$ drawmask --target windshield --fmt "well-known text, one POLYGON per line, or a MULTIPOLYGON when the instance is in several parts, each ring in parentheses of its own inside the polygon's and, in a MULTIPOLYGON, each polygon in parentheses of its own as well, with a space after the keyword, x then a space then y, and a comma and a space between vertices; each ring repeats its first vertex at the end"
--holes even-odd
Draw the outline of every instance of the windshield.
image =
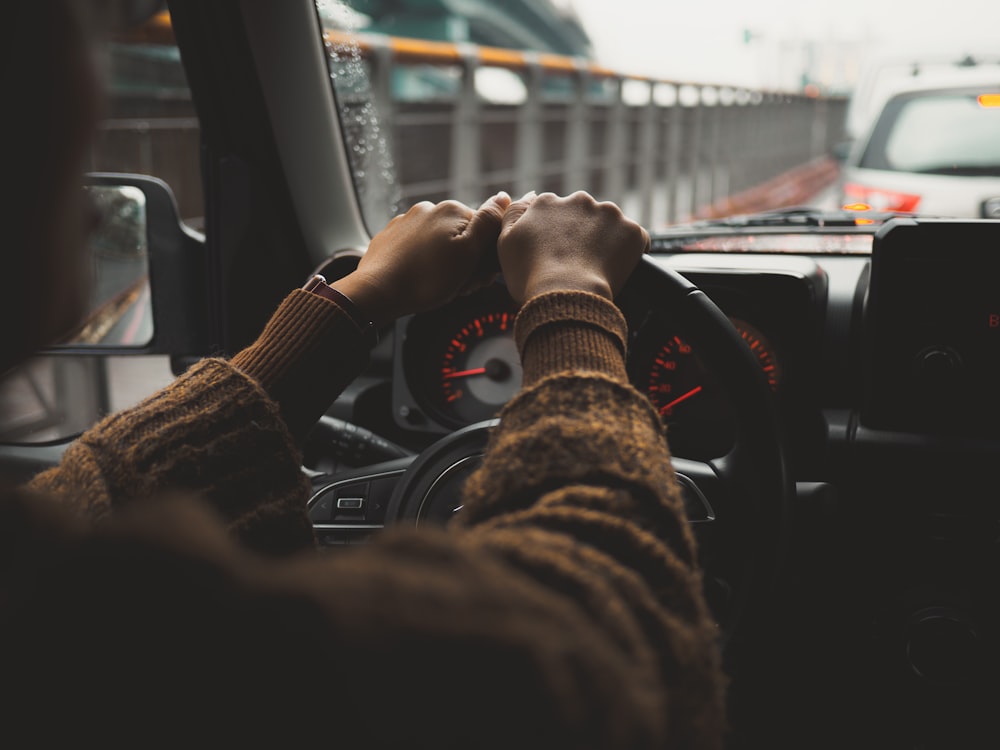
MULTIPOLYGON (((614 202, 654 232, 690 222, 797 206, 839 211, 846 203, 865 210, 867 198, 890 189, 847 178, 846 150, 866 153, 864 167, 901 172, 942 172, 963 176, 995 175, 1000 151, 1000 108, 986 110, 973 96, 917 98, 896 109, 893 128, 874 149, 865 147, 866 134, 893 94, 924 76, 964 78, 1000 68, 981 29, 992 28, 1000 7, 961 0, 949 6, 948 18, 919 20, 906 4, 884 0, 830 4, 721 2, 680 6, 659 0, 490 0, 322 0, 318 2, 333 79, 343 109, 358 191, 370 230, 377 231, 393 213, 418 201, 454 198, 474 205, 496 190, 587 191, 614 202), (369 83, 362 86, 350 71, 363 71, 369 83)), ((937 205, 926 187, 898 183, 890 187, 906 201, 870 200, 877 208, 912 211, 937 205)), ((990 194, 976 195, 951 214, 978 216, 990 194)))

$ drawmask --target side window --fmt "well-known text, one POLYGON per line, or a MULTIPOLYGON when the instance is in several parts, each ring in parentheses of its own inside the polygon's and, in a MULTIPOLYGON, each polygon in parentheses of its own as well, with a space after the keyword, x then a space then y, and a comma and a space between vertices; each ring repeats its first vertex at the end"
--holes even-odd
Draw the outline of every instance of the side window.
MULTIPOLYGON (((81 433, 104 415, 136 403, 173 379, 168 357, 109 353, 109 347, 140 350, 154 336, 150 317, 144 205, 141 191, 124 187, 89 187, 89 191, 103 218, 90 243, 92 286, 90 313, 69 340, 75 350, 42 354, 0 378, 0 443, 41 443, 67 439, 81 433)), ((168 16, 164 14, 110 46, 106 116, 99 124, 88 167, 93 172, 121 172, 156 176, 173 189, 182 220, 195 230, 204 227, 199 160, 199 128, 178 51, 172 40, 168 16)))

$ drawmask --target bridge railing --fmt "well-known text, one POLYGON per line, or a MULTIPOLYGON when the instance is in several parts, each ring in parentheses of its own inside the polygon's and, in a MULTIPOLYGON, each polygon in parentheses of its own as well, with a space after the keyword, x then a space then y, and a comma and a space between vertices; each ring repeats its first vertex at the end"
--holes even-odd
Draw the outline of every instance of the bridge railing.
MULTIPOLYGON (((455 198, 473 205, 500 188, 517 193, 533 189, 565 193, 585 189, 601 199, 616 201, 645 226, 653 229, 695 217, 784 205, 802 200, 834 177, 833 146, 842 139, 846 99, 629 76, 578 59, 508 50, 330 31, 325 34, 332 67, 362 58, 370 77, 372 98, 385 123, 399 181, 401 209, 419 200, 455 198), (484 72, 506 71, 516 90, 513 100, 500 103, 481 82, 484 72), (410 96, 407 87, 436 73, 439 90, 433 95, 410 96)), ((340 91, 342 105, 350 108, 351 91, 340 91)))

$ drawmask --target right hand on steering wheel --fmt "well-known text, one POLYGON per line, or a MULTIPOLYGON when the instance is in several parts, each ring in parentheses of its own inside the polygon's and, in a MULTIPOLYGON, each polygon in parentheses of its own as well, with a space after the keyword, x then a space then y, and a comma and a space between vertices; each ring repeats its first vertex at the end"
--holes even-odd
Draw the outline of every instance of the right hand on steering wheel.
POLYGON ((599 202, 586 192, 579 191, 563 198, 551 193, 529 193, 509 206, 504 215, 498 242, 499 261, 508 290, 518 305, 539 294, 551 291, 589 291, 613 300, 623 286, 650 245, 650 238, 645 229, 626 217, 618 206, 609 202, 599 202))

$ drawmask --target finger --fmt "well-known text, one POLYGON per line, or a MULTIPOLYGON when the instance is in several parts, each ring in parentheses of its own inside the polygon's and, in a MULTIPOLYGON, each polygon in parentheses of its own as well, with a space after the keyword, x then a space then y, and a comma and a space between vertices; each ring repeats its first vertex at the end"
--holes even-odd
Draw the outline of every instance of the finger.
POLYGON ((591 194, 583 190, 577 190, 566 197, 567 202, 581 202, 593 205, 597 204, 598 202, 591 194))
POLYGON ((502 210, 505 211, 512 201, 511 196, 505 191, 501 190, 496 194, 482 204, 481 209, 491 203, 499 205, 502 210))
POLYGON ((472 217, 462 234, 470 239, 479 252, 479 257, 472 281, 481 286, 481 280, 495 276, 499 270, 499 261, 497 255, 497 242, 505 212, 511 203, 511 197, 504 191, 500 191, 482 204, 472 217))
POLYGON ((510 197, 505 191, 501 191, 485 201, 473 215, 463 233, 470 236, 475 240, 495 240, 499 233, 504 214, 511 202, 510 197))
POLYGON ((407 214, 427 213, 433 210, 436 204, 426 200, 417 203, 410 207, 406 213, 407 214))
POLYGON ((478 259, 474 277, 478 279, 495 274, 499 269, 499 261, 497 257, 497 242, 501 229, 504 214, 510 203, 510 196, 502 190, 483 203, 470 220, 460 235, 469 238, 478 252, 478 259))
POLYGON ((434 206, 435 210, 443 213, 450 214, 461 217, 471 217, 474 213, 473 209, 461 202, 453 199, 449 199, 441 202, 434 206))
POLYGON ((500 237, 510 232, 515 223, 523 216, 530 206, 533 199, 525 200, 523 198, 510 204, 503 216, 500 232, 500 237))

